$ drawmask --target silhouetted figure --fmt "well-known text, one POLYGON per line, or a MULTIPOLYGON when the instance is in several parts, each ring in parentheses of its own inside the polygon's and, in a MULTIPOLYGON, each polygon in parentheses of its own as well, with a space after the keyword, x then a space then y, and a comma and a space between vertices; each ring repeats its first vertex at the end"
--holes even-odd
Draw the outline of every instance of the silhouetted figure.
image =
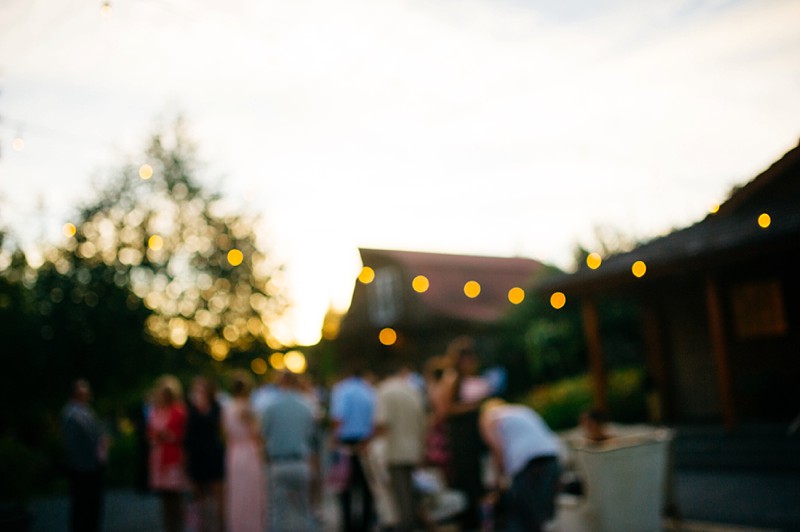
POLYGON ((225 473, 224 462, 225 453, 222 432, 221 407, 216 398, 215 387, 206 377, 198 377, 193 380, 189 396, 188 413, 184 446, 186 453, 187 472, 192 484, 194 498, 201 520, 201 531, 206 532, 223 530, 223 518, 224 512, 223 485, 225 473))
POLYGON ((81 379, 74 382, 70 400, 63 410, 62 416, 65 459, 70 488, 70 524, 72 532, 91 532, 99 530, 102 506, 104 465, 107 451, 107 441, 90 405, 91 397, 91 389, 88 381, 81 379))

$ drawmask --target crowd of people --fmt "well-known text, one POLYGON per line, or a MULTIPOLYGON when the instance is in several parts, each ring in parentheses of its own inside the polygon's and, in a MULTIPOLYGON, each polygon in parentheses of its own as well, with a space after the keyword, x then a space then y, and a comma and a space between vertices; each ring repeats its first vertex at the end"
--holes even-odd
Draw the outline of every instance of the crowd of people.
MULTIPOLYGON (((387 363, 377 375, 357 367, 328 389, 313 386, 303 375, 274 371, 272 378, 257 384, 249 373, 235 373, 222 391, 207 377, 195 377, 185 395, 180 381, 170 374, 157 379, 141 413, 147 460, 147 488, 160 497, 164 531, 296 531, 324 529, 322 507, 324 487, 337 494, 341 531, 395 530, 404 531, 431 529, 443 515, 464 530, 488 529, 501 517, 505 531, 536 530, 552 516, 554 499, 559 482, 558 439, 532 409, 498 399, 504 383, 502 371, 481 371, 474 340, 459 336, 441 356, 430 358, 420 372, 399 363, 387 363), (433 473, 442 488, 461 495, 451 512, 435 512, 425 503, 427 474, 433 473), (484 467, 484 458, 491 458, 492 468, 484 467)), ((88 425, 87 391, 79 386, 64 419, 88 425)), ((85 477, 92 479, 101 458, 93 456, 87 475, 76 475, 75 490, 87 492, 85 477)), ((92 427, 90 446, 103 447, 98 431, 92 427)), ((97 529, 76 524, 74 530, 97 529)), ((75 518, 86 520, 86 509, 75 518)))

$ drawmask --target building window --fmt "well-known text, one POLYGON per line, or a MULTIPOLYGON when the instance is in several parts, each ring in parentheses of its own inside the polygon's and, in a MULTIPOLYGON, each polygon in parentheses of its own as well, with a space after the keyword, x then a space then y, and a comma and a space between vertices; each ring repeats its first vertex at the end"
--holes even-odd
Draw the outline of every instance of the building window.
POLYGON ((368 309, 370 322, 375 325, 380 326, 390 325, 396 320, 401 311, 400 284, 399 273, 396 269, 388 267, 376 269, 374 281, 368 285, 368 309))

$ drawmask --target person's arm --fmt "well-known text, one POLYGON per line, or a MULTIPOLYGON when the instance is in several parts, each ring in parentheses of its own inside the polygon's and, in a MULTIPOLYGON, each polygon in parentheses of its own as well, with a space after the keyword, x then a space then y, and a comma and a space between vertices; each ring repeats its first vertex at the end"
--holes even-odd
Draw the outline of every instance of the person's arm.
POLYGON ((502 489, 502 483, 505 473, 502 445, 497 435, 496 426, 496 418, 490 413, 486 413, 479 418, 479 431, 483 439, 490 451, 495 470, 496 488, 498 490, 502 489))

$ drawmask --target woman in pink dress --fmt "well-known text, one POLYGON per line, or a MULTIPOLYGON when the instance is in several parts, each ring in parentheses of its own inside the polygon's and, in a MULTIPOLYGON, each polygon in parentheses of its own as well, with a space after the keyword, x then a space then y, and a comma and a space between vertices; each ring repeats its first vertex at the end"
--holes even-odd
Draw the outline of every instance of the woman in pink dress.
POLYGON ((183 447, 187 415, 182 399, 182 389, 179 381, 173 376, 164 376, 157 380, 153 408, 148 419, 148 436, 150 443, 149 465, 150 487, 160 495, 164 528, 168 532, 179 532, 183 527, 184 518, 183 497, 188 487, 188 482, 185 472, 185 459, 183 447))
POLYGON ((228 532, 263 532, 266 528, 266 502, 267 490, 263 459, 263 447, 260 435, 258 420, 250 404, 249 396, 252 383, 243 375, 238 375, 234 380, 232 387, 232 398, 225 404, 223 414, 223 426, 226 438, 226 520, 228 532))

